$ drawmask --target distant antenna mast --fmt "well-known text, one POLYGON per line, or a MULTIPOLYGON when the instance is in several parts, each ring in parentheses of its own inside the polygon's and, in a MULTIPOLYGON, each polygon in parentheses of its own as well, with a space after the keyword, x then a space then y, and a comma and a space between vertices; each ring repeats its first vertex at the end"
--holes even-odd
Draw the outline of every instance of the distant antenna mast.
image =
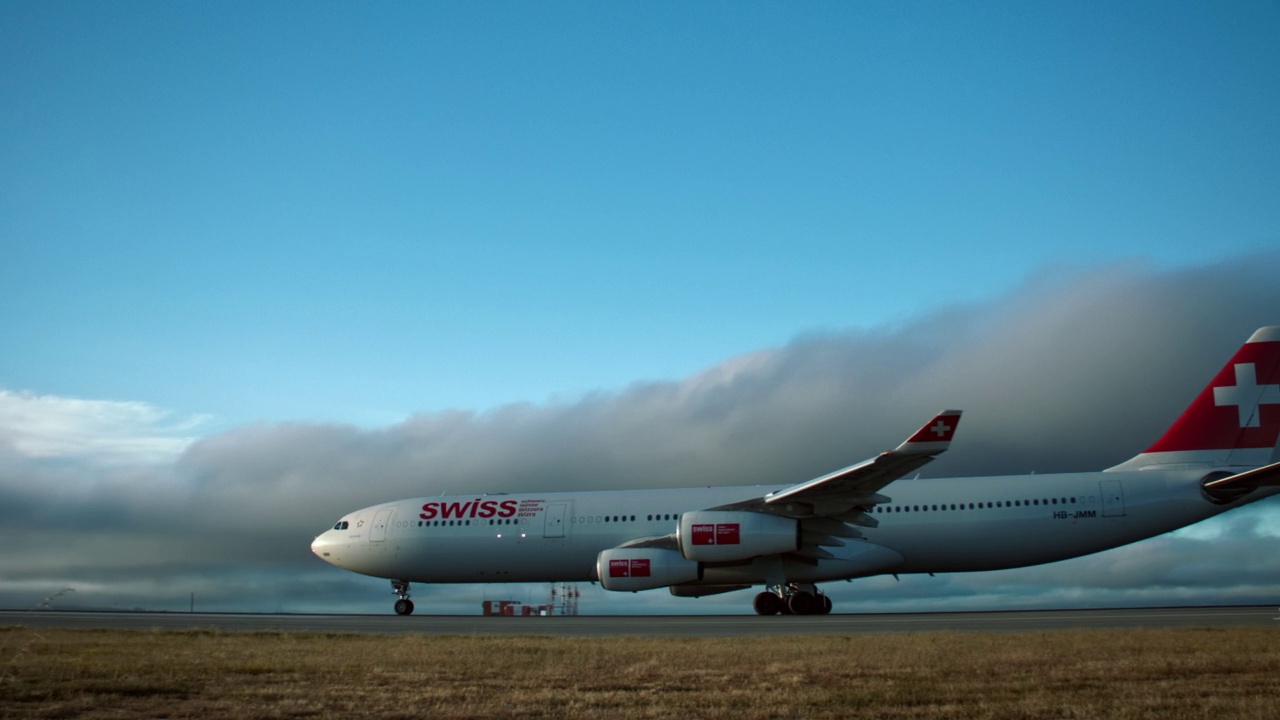
POLYGON ((550 602, 551 614, 565 616, 576 616, 578 612, 578 601, 581 593, 573 583, 552 583, 550 589, 550 602))

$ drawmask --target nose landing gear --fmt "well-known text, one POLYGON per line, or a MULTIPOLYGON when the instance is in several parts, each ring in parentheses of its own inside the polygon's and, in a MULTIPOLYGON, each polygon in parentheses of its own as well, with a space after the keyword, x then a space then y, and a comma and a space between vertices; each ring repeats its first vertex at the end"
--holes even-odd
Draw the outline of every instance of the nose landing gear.
POLYGON ((833 605, 829 597, 822 593, 812 584, 792 584, 767 586, 765 590, 757 595, 754 600, 754 610, 761 615, 787 614, 802 615, 825 615, 831 612, 833 605))
POLYGON ((391 583, 393 592, 398 598, 394 605, 395 613, 402 616, 410 615, 414 610, 414 604, 410 598, 410 583, 406 581, 391 580, 391 583))

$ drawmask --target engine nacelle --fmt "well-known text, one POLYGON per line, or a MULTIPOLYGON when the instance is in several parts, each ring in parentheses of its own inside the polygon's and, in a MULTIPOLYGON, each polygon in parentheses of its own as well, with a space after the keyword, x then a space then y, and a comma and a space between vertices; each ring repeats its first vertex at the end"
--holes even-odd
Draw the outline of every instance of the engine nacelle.
POLYGON ((754 512, 726 511, 696 511, 683 514, 676 532, 681 553, 685 559, 703 562, 722 562, 743 560, 758 556, 794 552, 800 548, 799 522, 795 519, 754 512))
POLYGON ((701 574, 699 563, 685 559, 675 550, 652 548, 614 548, 600 552, 597 562, 597 574, 603 588, 613 591, 637 591, 657 588, 700 580, 701 574))

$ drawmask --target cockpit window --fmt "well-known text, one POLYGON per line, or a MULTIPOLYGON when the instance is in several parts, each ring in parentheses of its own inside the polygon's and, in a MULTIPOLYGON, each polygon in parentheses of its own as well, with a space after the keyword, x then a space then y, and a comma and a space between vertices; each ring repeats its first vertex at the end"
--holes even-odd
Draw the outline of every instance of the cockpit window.
POLYGON ((340 521, 334 526, 333 530, 345 530, 349 528, 349 521, 340 521))

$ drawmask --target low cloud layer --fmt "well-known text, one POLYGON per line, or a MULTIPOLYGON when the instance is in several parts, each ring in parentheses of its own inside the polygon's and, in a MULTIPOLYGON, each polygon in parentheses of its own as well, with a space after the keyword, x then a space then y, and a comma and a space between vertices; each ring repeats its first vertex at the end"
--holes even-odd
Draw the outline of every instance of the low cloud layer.
MULTIPOLYGON (((1279 254, 1270 254, 1172 272, 1133 265, 1044 273, 995 301, 947 307, 899 327, 803 335, 784 347, 752 351, 684 380, 643 382, 556 405, 514 404, 483 413, 435 413, 375 431, 342 425, 292 424, 247 427, 192 440, 200 418, 176 419, 146 405, 63 399, 0 391, 0 519, 8 552, 0 556, 0 607, 29 607, 66 586, 77 592, 57 600, 62 605, 185 609, 193 592, 202 609, 387 611, 386 582, 343 573, 311 557, 308 542, 343 512, 389 500, 434 494, 789 483, 805 480, 892 447, 933 413, 949 406, 965 409, 965 420, 950 453, 926 468, 926 476, 1091 470, 1120 463, 1151 443, 1255 327, 1280 323, 1279 254)), ((1087 558, 1019 571, 927 577, 875 578, 830 586, 842 609, 977 608, 1233 601, 1273 602, 1280 593, 1280 510, 1270 500, 1196 528, 1087 558)), ((749 611, 746 595, 677 601, 663 592, 615 595, 584 586, 583 611, 749 611)), ((481 597, 541 598, 542 587, 448 586, 415 590, 442 610, 473 612, 481 597)))

